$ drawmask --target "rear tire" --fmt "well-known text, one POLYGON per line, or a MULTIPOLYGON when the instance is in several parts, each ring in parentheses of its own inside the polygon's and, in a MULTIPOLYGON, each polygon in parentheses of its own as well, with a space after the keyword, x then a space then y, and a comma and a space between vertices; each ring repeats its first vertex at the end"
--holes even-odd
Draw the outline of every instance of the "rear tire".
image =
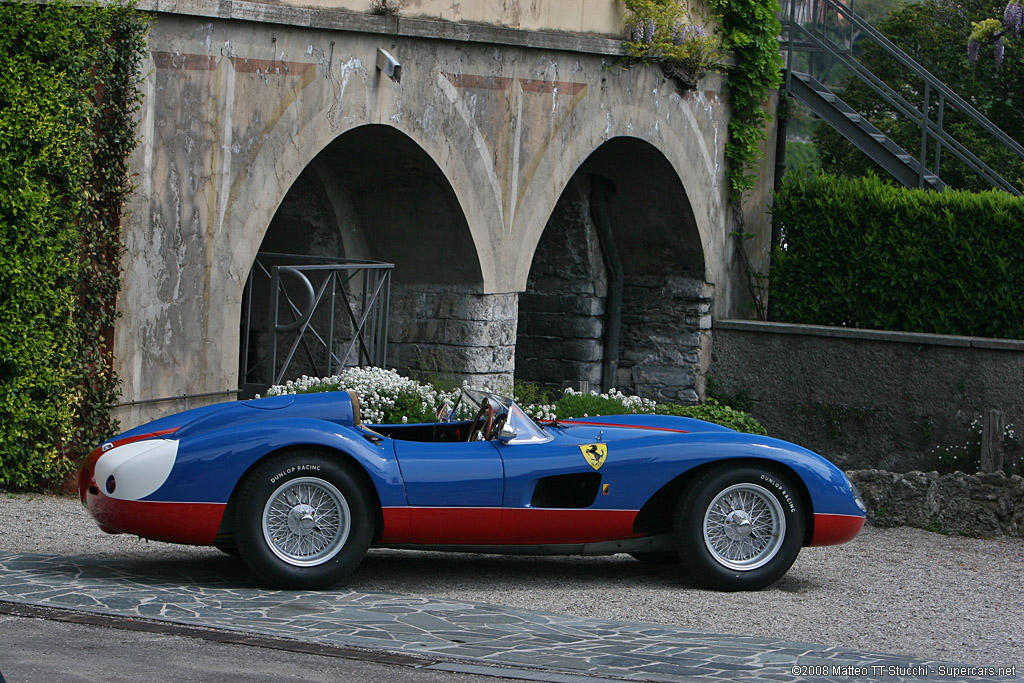
POLYGON ((316 589, 328 587, 346 578, 360 563, 372 539, 373 519, 369 498, 357 474, 347 464, 325 454, 311 451, 295 451, 273 457, 253 470, 242 485, 235 518, 235 538, 240 556, 254 573, 269 584, 282 589, 316 589))
POLYGON ((779 579, 795 561, 803 542, 805 523, 802 499, 789 479, 773 469, 758 465, 729 466, 724 465, 707 472, 691 485, 680 500, 675 519, 675 533, 679 541, 681 557, 694 578, 712 588, 729 591, 762 589, 779 579))

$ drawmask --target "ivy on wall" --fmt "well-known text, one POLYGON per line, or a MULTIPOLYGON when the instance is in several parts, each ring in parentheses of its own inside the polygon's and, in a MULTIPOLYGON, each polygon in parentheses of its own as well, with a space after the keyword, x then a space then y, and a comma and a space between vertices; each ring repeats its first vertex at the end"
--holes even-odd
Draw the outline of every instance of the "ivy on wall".
POLYGON ((58 489, 88 451, 112 431, 109 408, 116 396, 117 380, 111 369, 110 344, 119 279, 121 209, 131 188, 126 159, 136 143, 135 114, 140 103, 138 66, 144 48, 147 20, 129 4, 72 6, 60 0, 52 3, 10 2, 0 3, 0 53, 7 55, 0 76, 0 487, 58 489))
POLYGON ((729 67, 729 82, 731 93, 731 115, 725 153, 729 163, 726 173, 734 200, 755 185, 756 176, 751 174, 761 157, 759 143, 767 138, 766 126, 772 121, 766 107, 770 92, 781 84, 782 62, 778 46, 781 25, 777 16, 779 9, 778 0, 710 0, 720 25, 721 38, 709 36, 701 26, 690 23, 688 6, 678 0, 623 0, 628 11, 626 53, 640 60, 682 65, 699 79, 709 67, 720 66, 723 48, 735 56, 735 64, 729 67))
POLYGON ((733 53, 736 63, 729 70, 729 82, 731 94, 731 116, 725 154, 729 162, 727 173, 735 199, 753 187, 757 177, 749 173, 761 158, 759 143, 767 138, 766 127, 773 119, 766 108, 770 92, 780 86, 782 62, 777 42, 782 28, 778 18, 779 6, 778 0, 710 0, 721 24, 724 35, 724 47, 733 53))

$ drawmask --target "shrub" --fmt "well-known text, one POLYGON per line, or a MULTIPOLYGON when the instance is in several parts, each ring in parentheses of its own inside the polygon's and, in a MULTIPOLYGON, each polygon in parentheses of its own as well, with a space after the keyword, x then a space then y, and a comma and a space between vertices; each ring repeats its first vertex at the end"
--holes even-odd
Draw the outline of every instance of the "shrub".
POLYGON ((742 432, 763 435, 767 435, 765 428, 753 417, 747 413, 722 404, 712 398, 708 398, 704 404, 685 406, 670 404, 659 404, 656 412, 660 414, 675 415, 703 420, 717 424, 742 432))
POLYGON ((888 185, 876 177, 846 179, 819 173, 811 175, 788 174, 772 210, 782 226, 783 242, 774 251, 770 276, 771 297, 778 321, 944 334, 1024 339, 1024 261, 1015 255, 1024 253, 1024 200, 998 191, 981 192, 912 190, 888 185))
POLYGON ((709 32, 702 25, 692 23, 687 5, 676 0, 623 0, 628 11, 627 26, 627 38, 623 45, 627 54, 642 61, 659 61, 669 66, 670 70, 676 69, 686 85, 692 87, 710 68, 721 66, 724 56, 721 38, 709 32))
POLYGON ((613 389, 608 394, 601 394, 595 391, 583 393, 571 389, 566 389, 565 393, 554 405, 556 417, 564 419, 586 417, 598 415, 610 415, 644 413, 654 413, 657 404, 653 401, 635 396, 627 396, 613 389))
POLYGON ((0 2, 0 53, 6 57, 0 75, 0 485, 16 488, 58 487, 101 433, 109 433, 109 405, 116 385, 103 340, 113 318, 113 304, 117 289, 118 226, 123 199, 130 186, 124 164, 135 140, 132 115, 137 102, 136 67, 146 25, 128 6, 71 6, 64 2, 44 3, 0 2))

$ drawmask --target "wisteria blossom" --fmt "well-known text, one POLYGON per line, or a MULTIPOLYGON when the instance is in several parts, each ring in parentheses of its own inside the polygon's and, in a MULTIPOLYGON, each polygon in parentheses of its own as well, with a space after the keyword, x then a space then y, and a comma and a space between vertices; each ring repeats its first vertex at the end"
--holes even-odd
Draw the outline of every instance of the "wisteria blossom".
POLYGON ((1001 43, 1004 30, 1003 23, 996 18, 989 18, 974 23, 968 42, 968 60, 972 66, 976 65, 979 55, 980 49, 983 44, 995 44, 995 62, 998 67, 1002 64, 1005 46, 1001 43))
POLYGON ((977 63, 979 56, 981 44, 978 40, 972 39, 968 41, 967 55, 970 65, 975 66, 977 63))
POLYGON ((687 24, 677 21, 673 28, 672 39, 673 45, 680 46, 688 41, 700 38, 707 38, 707 33, 703 26, 687 24))
POLYGON ((638 20, 629 23, 627 27, 629 39, 636 43, 640 43, 644 42, 644 22, 638 20))
POLYGON ((1024 22, 1024 5, 1021 4, 1021 0, 1010 0, 1004 10, 1003 25, 1007 32, 1014 34, 1016 36, 1020 36, 1024 22))

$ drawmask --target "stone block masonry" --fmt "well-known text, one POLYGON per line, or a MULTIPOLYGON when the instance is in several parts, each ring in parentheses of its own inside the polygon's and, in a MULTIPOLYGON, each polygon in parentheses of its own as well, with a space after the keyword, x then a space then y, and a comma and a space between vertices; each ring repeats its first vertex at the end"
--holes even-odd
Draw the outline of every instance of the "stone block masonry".
POLYGON ((1004 535, 1024 537, 1024 478, 1018 475, 1008 476, 1001 472, 991 474, 979 473, 971 475, 960 472, 943 475, 936 473, 915 471, 904 474, 878 470, 859 470, 846 473, 860 490, 869 509, 869 523, 882 527, 911 526, 939 532, 979 536, 1004 535))
MULTIPOLYGON (((615 372, 610 385, 623 391, 670 402, 695 403, 703 397, 706 366, 709 355, 713 287, 692 276, 679 274, 677 264, 644 258, 642 267, 627 259, 623 267, 621 310, 618 319, 620 338, 616 357, 607 359, 606 339, 616 324, 609 318, 611 281, 606 256, 592 216, 592 188, 583 182, 570 187, 557 205, 535 253, 526 291, 521 297, 516 356, 517 378, 551 387, 584 381, 594 389, 606 384, 605 372, 615 372)), ((616 236, 621 248, 635 241, 629 232, 616 236)))
POLYGON ((394 285, 391 293, 389 363, 402 371, 421 375, 466 380, 473 384, 497 388, 511 385, 515 367, 516 322, 518 309, 518 294, 480 294, 465 286, 394 285))
POLYGON ((662 276, 640 276, 628 279, 624 288, 622 352, 618 372, 618 386, 631 388, 636 394, 667 402, 690 404, 699 402, 704 395, 707 364, 710 360, 711 332, 711 314, 713 287, 696 279, 667 274, 662 276))

